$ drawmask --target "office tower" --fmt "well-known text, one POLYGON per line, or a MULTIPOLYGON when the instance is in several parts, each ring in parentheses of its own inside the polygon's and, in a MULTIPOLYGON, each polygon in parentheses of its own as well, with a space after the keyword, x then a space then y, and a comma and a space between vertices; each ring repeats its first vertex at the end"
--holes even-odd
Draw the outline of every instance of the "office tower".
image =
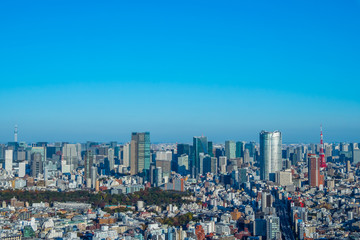
POLYGON ((134 132, 132 133, 131 146, 130 160, 131 170, 131 175, 135 175, 139 173, 143 173, 149 170, 150 168, 150 133, 148 132, 138 133, 134 132))
POLYGON ((192 172, 194 177, 198 176, 198 175, 200 172, 200 164, 200 153, 207 154, 208 154, 208 144, 207 137, 202 136, 200 137, 193 137, 193 157, 190 166, 192 172))
POLYGON ((246 149, 245 148, 244 153, 243 159, 244 163, 248 163, 251 162, 250 153, 249 155, 249 151, 250 150, 246 149))
POLYGON ((222 173, 226 173, 227 159, 227 157, 225 156, 220 156, 219 159, 219 163, 218 165, 220 169, 221 174, 222 173))
POLYGON ((39 174, 43 174, 43 165, 42 156, 40 152, 36 152, 31 155, 32 156, 31 169, 32 177, 37 178, 39 174))
POLYGON ((211 156, 209 157, 214 157, 213 143, 214 142, 210 141, 208 143, 208 154, 211 156))
POLYGON ((218 167, 217 162, 218 162, 216 157, 211 157, 211 166, 210 170, 211 168, 211 174, 212 172, 215 176, 216 175, 218 171, 218 167))
POLYGON ((238 158, 243 157, 244 147, 245 147, 245 143, 243 142, 238 141, 237 143, 236 141, 236 158, 238 158))
POLYGON ((130 167, 130 143, 128 143, 124 145, 123 148, 122 161, 122 165, 124 165, 126 167, 130 167))
POLYGON ((26 174, 26 162, 24 161, 22 162, 20 162, 19 165, 19 172, 18 176, 21 178, 25 176, 26 174))
POLYGON ((87 150, 84 157, 84 180, 88 182, 88 179, 91 179, 91 167, 93 166, 94 162, 94 156, 91 150, 87 150))
POLYGON ((62 151, 63 160, 66 161, 66 165, 69 165, 70 169, 70 172, 78 168, 79 162, 81 159, 81 144, 64 144, 62 151))
POLYGON ((226 141, 225 144, 225 154, 227 158, 227 159, 232 160, 230 159, 235 159, 236 157, 236 143, 233 141, 226 141))
MULTIPOLYGON (((269 180, 269 174, 273 174, 278 171, 282 170, 282 152, 281 148, 282 142, 282 137, 280 131, 270 132, 262 131, 260 134, 260 176, 262 180, 269 180)), ((270 179, 273 180, 275 179, 270 179)))
POLYGON ((212 172, 211 165, 211 158, 209 154, 200 153, 200 172, 198 173, 203 174, 204 174, 212 172))
POLYGON ((266 216, 266 221, 267 239, 270 240, 276 240, 281 238, 280 225, 280 218, 275 216, 271 216, 273 215, 269 216, 266 216))
POLYGON ((183 174, 181 175, 186 175, 189 170, 189 158, 187 154, 182 154, 182 155, 178 157, 178 163, 177 161, 178 169, 178 173, 183 174))
POLYGON ((163 176, 170 176, 171 170, 172 152, 170 151, 159 151, 157 152, 156 153, 156 167, 160 167, 162 168, 162 172, 163 176))
POLYGON ((239 179, 239 184, 242 184, 248 181, 247 176, 247 169, 245 168, 241 168, 240 170, 239 168, 239 172, 238 175, 239 173, 238 181, 239 179))
POLYGON ((211 158, 209 154, 200 153, 199 156, 199 161, 200 163, 199 170, 198 174, 202 175, 207 173, 210 172, 211 172, 211 158))
POLYGON ((352 163, 355 164, 359 163, 360 161, 360 149, 358 148, 358 144, 354 145, 352 147, 352 163))
POLYGON ((10 150, 5 150, 5 169, 7 172, 11 172, 12 171, 13 163, 13 150, 8 149, 10 150))
POLYGON ((273 197, 270 192, 262 192, 261 195, 261 208, 262 212, 265 212, 266 208, 268 208, 272 207, 273 201, 274 200, 273 197))
POLYGON ((151 163, 150 166, 150 178, 149 180, 152 186, 154 186, 155 180, 155 173, 156 165, 153 163, 151 163))
POLYGON ((346 173, 350 173, 351 171, 351 165, 350 160, 347 160, 346 163, 346 173))
POLYGON ((254 236, 259 236, 264 237, 265 240, 266 238, 266 228, 267 230, 266 225, 267 223, 265 219, 255 219, 254 224, 254 236))
POLYGON ((113 148, 109 148, 108 151, 108 158, 107 156, 109 163, 109 169, 110 171, 114 170, 115 164, 114 154, 114 150, 113 148))
POLYGON ((315 187, 319 187, 320 183, 320 163, 316 154, 308 154, 308 173, 309 185, 315 187))
POLYGON ((177 144, 177 155, 180 156, 184 154, 185 154, 189 156, 190 156, 190 145, 188 144, 177 144))
POLYGON ((326 145, 325 146, 325 159, 327 160, 332 157, 332 146, 328 144, 326 145))
POLYGON ((283 186, 287 186, 292 184, 292 174, 291 170, 286 170, 284 171, 280 171, 276 173, 276 179, 275 181, 278 185, 283 186))
POLYGON ((46 148, 44 143, 43 146, 39 147, 32 147, 30 153, 32 156, 34 153, 38 153, 42 156, 41 157, 42 168, 40 169, 44 169, 45 165, 46 157, 46 148))
POLYGON ((91 186, 94 190, 96 186, 97 176, 97 168, 96 166, 92 166, 91 169, 91 186))
POLYGON ((249 142, 251 143, 245 143, 245 147, 243 148, 248 149, 249 155, 249 156, 253 158, 255 155, 255 143, 253 142, 249 142))
POLYGON ((162 185, 163 174, 162 173, 162 168, 160 167, 156 167, 154 177, 155 186, 157 187, 162 185))
POLYGON ((340 151, 347 152, 349 151, 349 144, 343 142, 341 143, 340 144, 340 151))
POLYGON ((324 147, 323 138, 322 127, 320 127, 320 149, 319 153, 320 161, 320 167, 322 168, 326 168, 326 163, 324 151, 324 147))

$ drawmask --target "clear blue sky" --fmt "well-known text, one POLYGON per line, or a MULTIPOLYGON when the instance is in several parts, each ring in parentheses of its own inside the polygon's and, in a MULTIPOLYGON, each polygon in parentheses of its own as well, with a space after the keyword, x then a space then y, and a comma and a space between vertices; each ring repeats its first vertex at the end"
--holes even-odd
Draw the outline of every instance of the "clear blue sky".
POLYGON ((108 141, 112 140, 129 141, 131 131, 150 131, 153 142, 191 142, 192 136, 204 134, 217 143, 229 139, 258 141, 258 134, 262 129, 283 131, 283 142, 317 142, 319 138, 319 124, 323 123, 326 141, 360 141, 360 0, 283 0, 185 1, 67 1, 63 0, 29 1, 0 1, 0 102, 1 106, 0 123, 0 142, 10 141, 13 137, 13 126, 19 123, 19 140, 32 141, 80 141, 89 140, 108 141))

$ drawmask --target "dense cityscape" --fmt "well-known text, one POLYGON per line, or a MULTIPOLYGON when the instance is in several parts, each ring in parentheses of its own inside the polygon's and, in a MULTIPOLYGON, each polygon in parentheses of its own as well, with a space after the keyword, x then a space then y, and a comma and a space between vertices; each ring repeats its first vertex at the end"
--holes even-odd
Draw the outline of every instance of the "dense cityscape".
POLYGON ((194 136, 191 143, 173 143, 151 144, 150 132, 132 132, 128 143, 110 142, 106 143, 96 142, 75 143, 61 142, 50 143, 46 142, 26 143, 18 140, 18 130, 16 125, 14 133, 14 141, 0 145, 1 174, 0 179, 0 239, 7 239, 139 239, 175 240, 234 239, 300 239, 360 239, 360 194, 359 190, 360 168, 360 150, 357 143, 325 143, 321 129, 318 143, 308 144, 283 144, 281 131, 260 131, 258 143, 230 140, 220 143, 213 142, 205 136, 194 136))

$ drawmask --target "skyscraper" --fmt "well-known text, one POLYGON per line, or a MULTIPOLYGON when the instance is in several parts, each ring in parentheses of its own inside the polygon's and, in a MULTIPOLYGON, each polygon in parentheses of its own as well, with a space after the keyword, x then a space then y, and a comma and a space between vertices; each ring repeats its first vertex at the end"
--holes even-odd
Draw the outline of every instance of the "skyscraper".
POLYGON ((108 154, 109 168, 110 171, 114 170, 115 164, 114 154, 114 150, 113 148, 109 148, 108 150, 108 154))
POLYGON ((70 172, 77 168, 80 160, 81 160, 81 144, 64 144, 63 148, 62 149, 63 160, 66 161, 66 165, 69 165, 70 168, 70 172))
POLYGON ((12 171, 13 161, 13 150, 9 149, 10 150, 5 150, 5 169, 7 172, 11 172, 12 171))
POLYGON ((32 162, 31 167, 32 177, 36 178, 38 175, 43 173, 43 165, 42 156, 40 152, 36 152, 32 154, 32 162))
POLYGON ((124 165, 126 167, 130 167, 130 143, 128 143, 124 145, 123 148, 122 161, 122 165, 124 165))
POLYGON ((177 144, 177 155, 180 156, 184 154, 188 155, 189 157, 190 153, 190 148, 189 144, 177 144))
POLYGON ((208 154, 208 142, 207 137, 203 136, 199 137, 193 137, 193 155, 192 160, 190 166, 190 168, 192 172, 193 177, 199 176, 198 175, 202 169, 200 167, 200 153, 208 154))
POLYGON ((270 240, 274 240, 279 239, 281 238, 280 225, 280 218, 275 216, 270 215, 272 216, 266 216, 267 239, 270 240))
POLYGON ((135 175, 139 173, 146 173, 150 168, 150 134, 149 132, 145 132, 141 133, 134 132, 132 133, 130 157, 131 175, 135 175))
MULTIPOLYGON (((260 176, 262 180, 269 180, 269 174, 271 173, 275 174, 275 172, 282 170, 282 148, 281 150, 282 143, 282 139, 281 132, 278 131, 272 132, 261 131, 260 136, 260 176)), ((274 181, 276 179, 270 179, 274 181)))
POLYGON ((243 142, 238 142, 240 141, 236 142, 236 158, 244 157, 243 156, 244 149, 245 143, 243 142))
POLYGON ((315 154, 308 154, 308 173, 309 185, 315 187, 319 187, 321 183, 320 168, 320 162, 317 155, 315 154))
POLYGON ((225 154, 228 160, 235 159, 236 157, 236 143, 233 141, 226 141, 225 144, 225 154))
POLYGON ((91 177, 91 167, 92 167, 94 162, 94 158, 93 154, 91 150, 87 150, 84 157, 84 178, 86 182, 90 181, 91 177))

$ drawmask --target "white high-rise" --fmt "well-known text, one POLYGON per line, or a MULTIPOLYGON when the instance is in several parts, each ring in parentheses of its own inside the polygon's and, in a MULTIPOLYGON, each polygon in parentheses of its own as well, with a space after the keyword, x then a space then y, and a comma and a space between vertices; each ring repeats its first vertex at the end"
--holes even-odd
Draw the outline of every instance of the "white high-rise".
POLYGON ((5 169, 7 172, 11 172, 12 171, 13 161, 13 150, 5 150, 5 169))
POLYGON ((62 151, 63 156, 63 160, 66 161, 66 165, 69 165, 70 169, 70 172, 78 167, 79 161, 81 158, 81 144, 64 144, 62 151))
POLYGON ((124 145, 123 148, 123 158, 122 165, 124 165, 126 167, 130 167, 130 143, 128 143, 124 145))
POLYGON ((108 150, 108 154, 109 166, 111 172, 113 170, 115 165, 114 154, 114 150, 113 148, 109 148, 108 150))
POLYGON ((282 139, 281 132, 277 131, 271 132, 262 131, 260 134, 260 176, 262 180, 276 180, 269 178, 269 174, 274 174, 282 169, 282 139))

